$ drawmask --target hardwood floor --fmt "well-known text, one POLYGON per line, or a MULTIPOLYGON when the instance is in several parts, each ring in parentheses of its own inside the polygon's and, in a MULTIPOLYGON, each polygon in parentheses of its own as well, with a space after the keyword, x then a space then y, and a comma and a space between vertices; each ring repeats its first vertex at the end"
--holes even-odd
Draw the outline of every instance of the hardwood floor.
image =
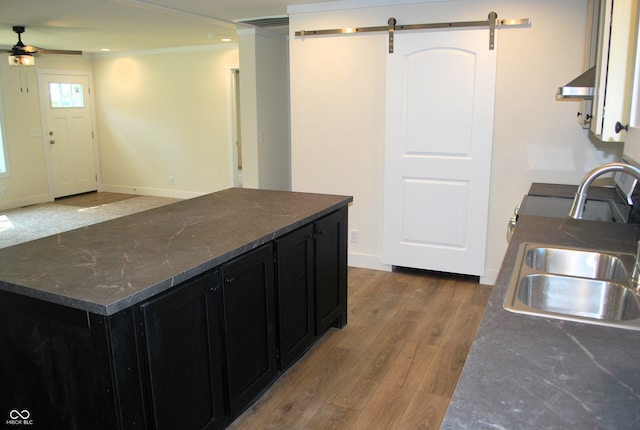
POLYGON ((231 425, 231 429, 436 429, 440 426, 485 308, 491 289, 468 278, 414 271, 383 272, 363 269, 349 268, 349 324, 342 330, 333 329, 317 342, 305 356, 285 372, 263 396, 231 425))
POLYGON ((81 207, 85 208, 104 205, 132 198, 139 197, 138 195, 134 195, 108 192, 90 192, 81 194, 55 199, 55 203, 68 206, 81 207))

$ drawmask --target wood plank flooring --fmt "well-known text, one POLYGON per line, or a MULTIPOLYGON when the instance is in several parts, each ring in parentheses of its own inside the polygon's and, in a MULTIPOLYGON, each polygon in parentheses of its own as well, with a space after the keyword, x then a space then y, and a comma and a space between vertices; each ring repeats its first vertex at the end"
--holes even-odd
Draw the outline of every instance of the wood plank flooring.
POLYGON ((438 429, 441 423, 483 314, 491 289, 469 278, 413 271, 383 272, 349 267, 349 323, 343 330, 333 329, 317 342, 305 356, 285 372, 264 395, 231 425, 229 429, 368 429, 438 429))
MULTIPOLYGON (((366 429, 439 429, 488 300, 491 287, 482 285, 470 278, 408 270, 389 272, 349 268, 349 324, 342 330, 332 329, 299 361, 284 373, 265 394, 228 428, 235 430, 256 429, 310 430, 317 429, 345 430, 366 429)), ((57 199, 55 203, 81 207, 99 206, 138 196, 125 194, 98 192, 57 199)))

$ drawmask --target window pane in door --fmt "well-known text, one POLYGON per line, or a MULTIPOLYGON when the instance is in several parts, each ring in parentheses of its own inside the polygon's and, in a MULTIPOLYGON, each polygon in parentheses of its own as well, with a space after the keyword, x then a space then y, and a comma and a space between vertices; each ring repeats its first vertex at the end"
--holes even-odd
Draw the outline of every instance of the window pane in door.
POLYGON ((49 86, 50 99, 52 108, 84 108, 83 86, 82 84, 68 83, 51 83, 50 81, 49 86))

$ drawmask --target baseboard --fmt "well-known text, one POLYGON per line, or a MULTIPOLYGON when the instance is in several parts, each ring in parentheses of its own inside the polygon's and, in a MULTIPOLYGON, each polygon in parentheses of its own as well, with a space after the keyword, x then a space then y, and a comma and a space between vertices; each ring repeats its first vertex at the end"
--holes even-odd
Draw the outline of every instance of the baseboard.
POLYGON ((488 285, 492 286, 495 285, 499 271, 497 270, 491 270, 485 269, 485 273, 480 278, 480 283, 484 285, 488 285))
MULTIPOLYGON (((351 267, 370 269, 391 272, 393 266, 381 262, 381 256, 362 254, 350 252, 348 255, 348 265, 351 267)), ((495 270, 485 270, 484 275, 480 276, 480 284, 493 286, 497 278, 499 271, 495 270)))
POLYGON ((392 270, 392 266, 385 264, 381 263, 381 257, 375 255, 361 254, 350 252, 348 255, 348 266, 389 272, 392 270))
POLYGON ((53 201, 48 194, 41 194, 39 195, 31 196, 23 198, 17 199, 0 200, 0 210, 5 210, 18 208, 38 204, 45 203, 53 201))
POLYGON ((179 190, 145 187, 138 187, 122 185, 116 185, 102 184, 100 191, 126 194, 143 195, 162 197, 182 199, 187 199, 197 197, 206 194, 205 192, 196 192, 183 190, 179 190))

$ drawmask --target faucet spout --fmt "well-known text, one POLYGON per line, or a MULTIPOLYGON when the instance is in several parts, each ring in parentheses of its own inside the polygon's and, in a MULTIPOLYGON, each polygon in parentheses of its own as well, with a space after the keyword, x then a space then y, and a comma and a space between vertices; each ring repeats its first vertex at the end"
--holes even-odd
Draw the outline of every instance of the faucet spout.
POLYGON ((640 240, 637 241, 637 245, 634 264, 632 272, 630 276, 630 286, 636 294, 640 294, 640 240))
POLYGON ((614 172, 623 172, 632 176, 640 180, 640 169, 630 164, 619 162, 612 162, 599 166, 587 173, 579 185, 574 198, 573 204, 568 216, 575 219, 582 219, 587 197, 587 191, 589 187, 596 178, 604 174, 614 172))

